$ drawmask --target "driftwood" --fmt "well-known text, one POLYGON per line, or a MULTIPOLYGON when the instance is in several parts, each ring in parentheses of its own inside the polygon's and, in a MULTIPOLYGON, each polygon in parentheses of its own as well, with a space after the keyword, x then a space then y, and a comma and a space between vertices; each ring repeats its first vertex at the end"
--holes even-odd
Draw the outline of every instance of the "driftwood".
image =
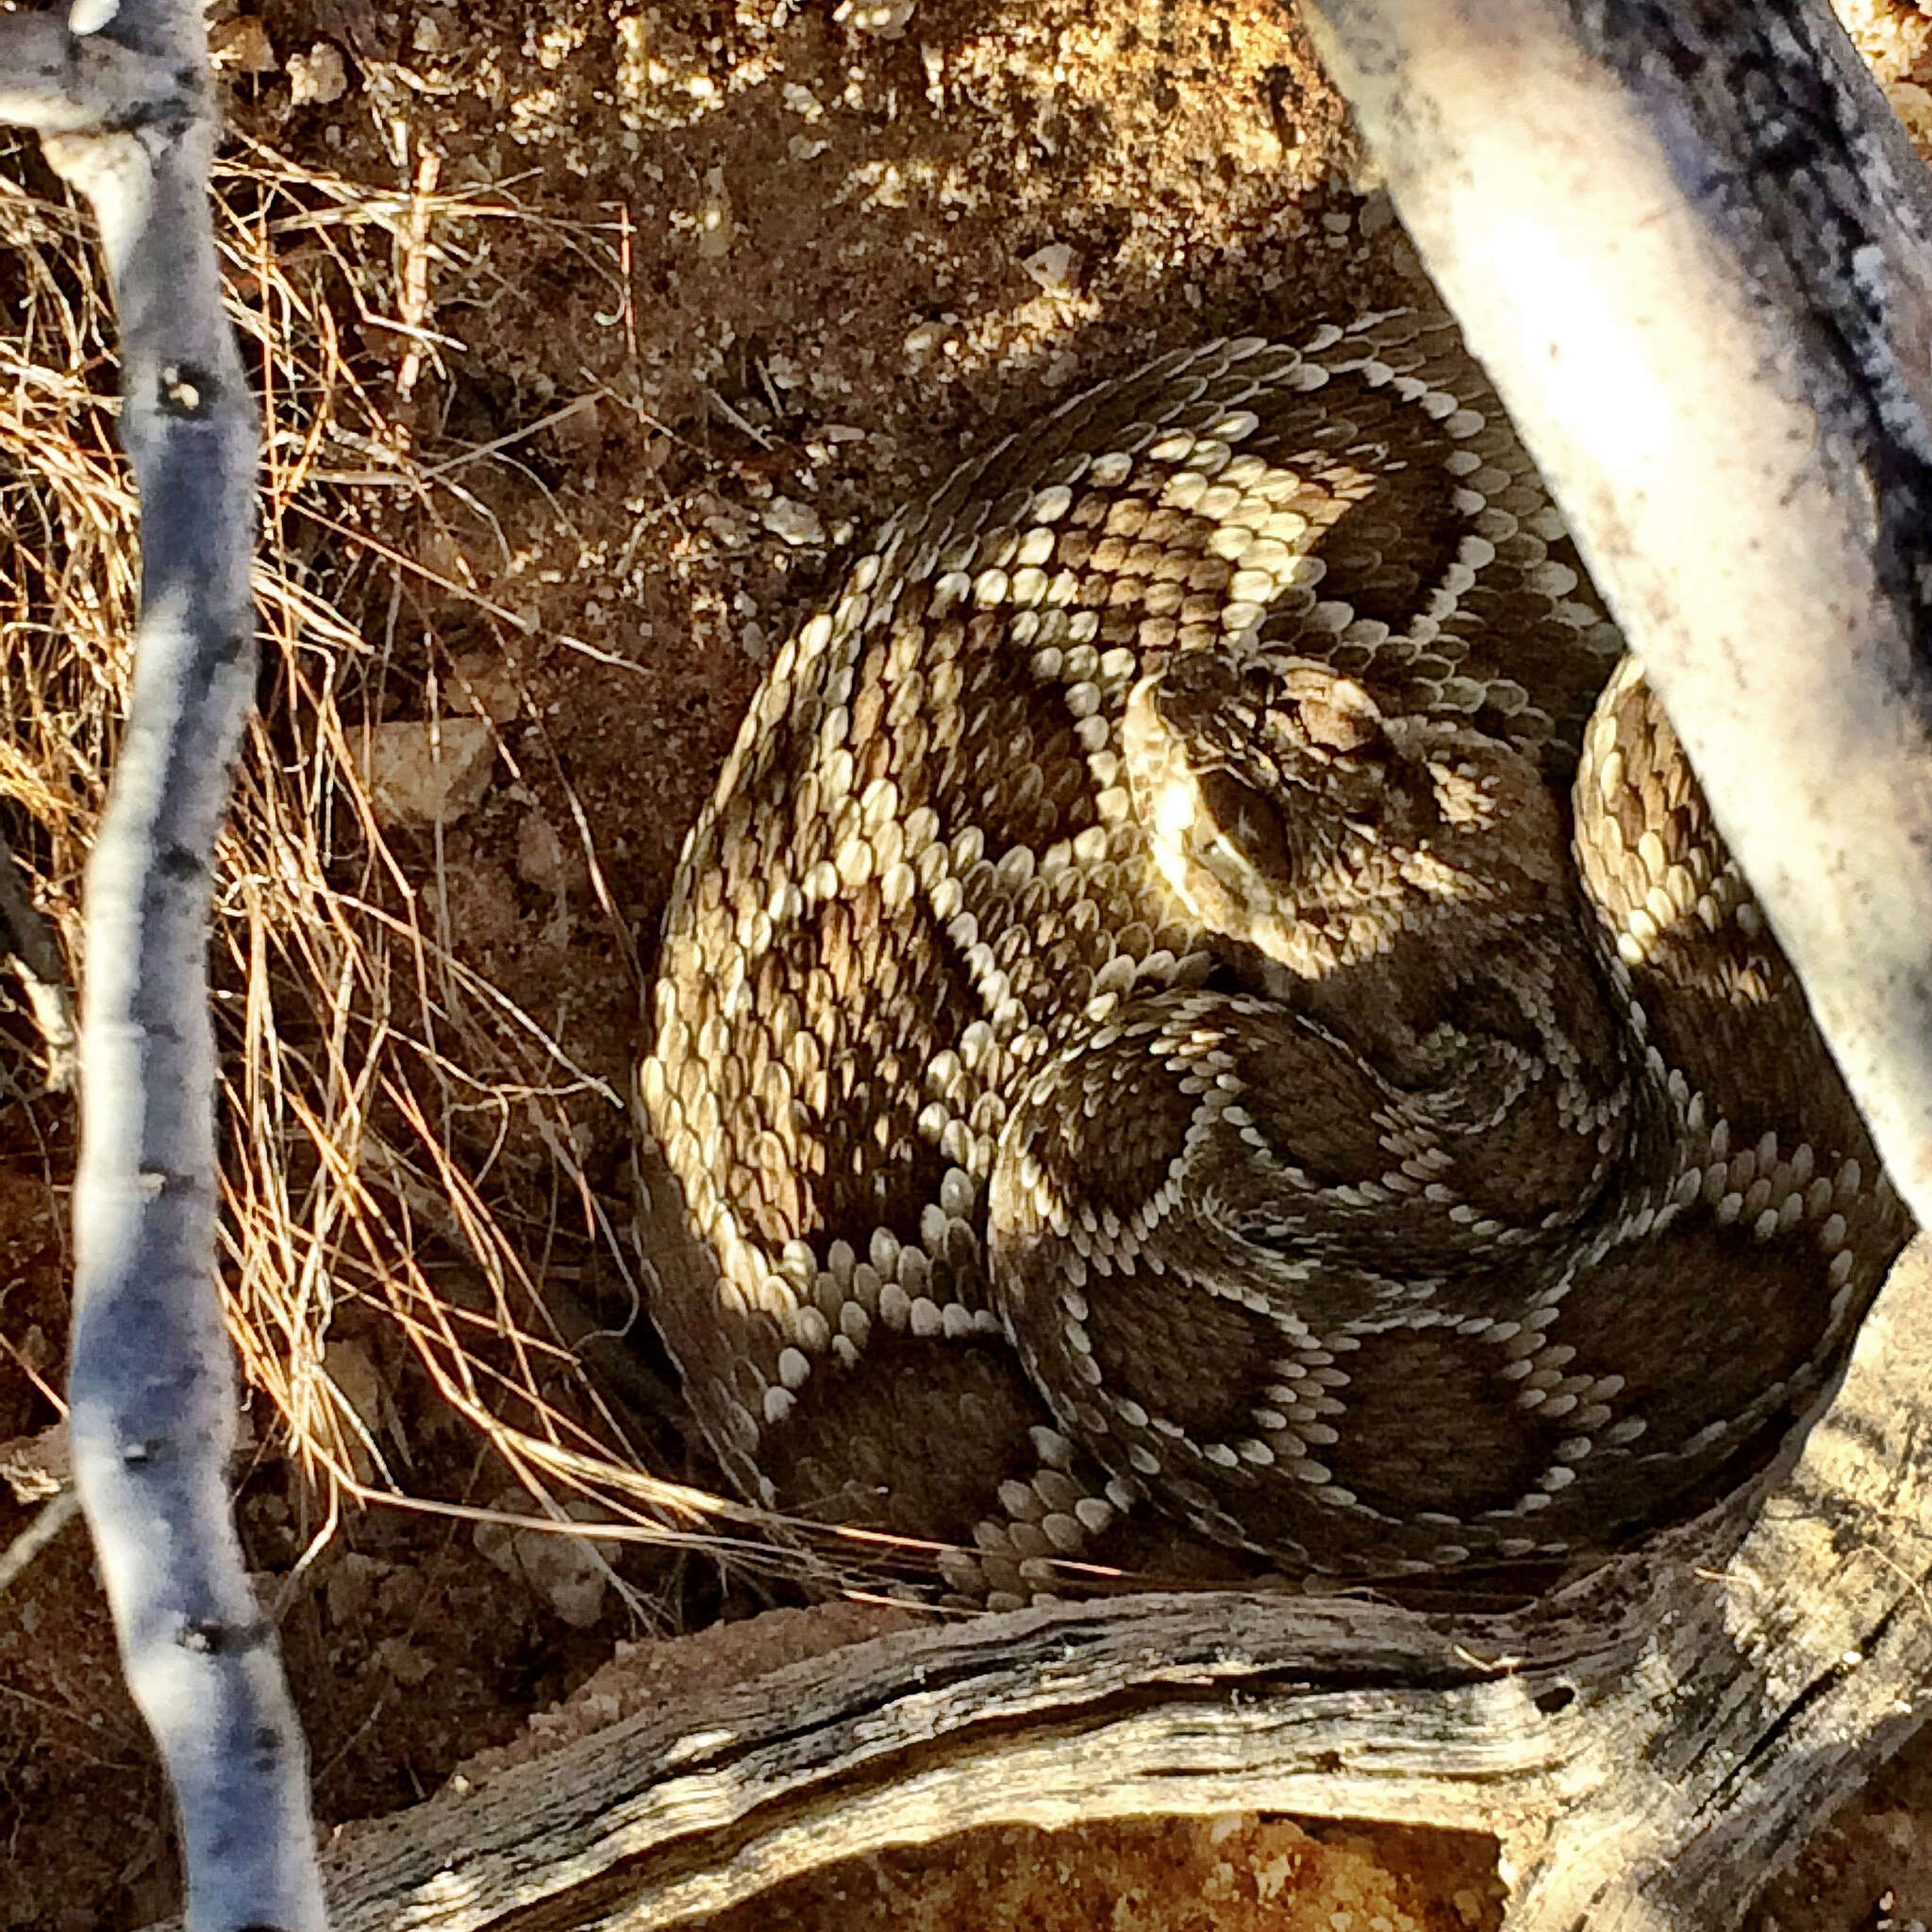
POLYGON ((1867 1324, 1844 1384, 1797 1461, 1690 1532, 1519 1616, 1449 1618, 1337 1598, 1211 1592, 1020 1612, 887 1637, 638 1717, 393 1818, 347 1830, 324 1860, 337 1932, 481 1932, 481 1928, 651 1928, 741 1901, 836 1859, 1005 1822, 1053 1826, 1109 1816, 1258 1810, 1436 1824, 1496 1834, 1516 1928, 1721 1928, 1740 1922, 1754 1888, 1914 1724, 1932 1649, 1932 1241, 1903 1257, 1867 1324))

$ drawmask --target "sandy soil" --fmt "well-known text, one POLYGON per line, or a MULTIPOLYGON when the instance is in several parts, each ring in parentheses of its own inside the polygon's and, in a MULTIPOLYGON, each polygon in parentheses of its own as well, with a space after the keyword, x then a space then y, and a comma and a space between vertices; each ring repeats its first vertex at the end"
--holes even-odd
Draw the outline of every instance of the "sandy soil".
MULTIPOLYGON (((381 722, 425 716, 425 699, 482 703, 498 725, 496 757, 473 808, 439 833, 397 834, 397 851, 461 958, 541 1018, 577 1065, 622 1092, 635 1040, 640 958, 646 963, 681 838, 710 785, 773 643, 829 582, 842 543, 975 447, 1157 350, 1222 334, 1292 330, 1307 317, 1402 297, 1414 269, 1385 205, 1359 181, 1343 118, 1288 12, 1262 0, 916 0, 840 19, 825 1, 267 0, 219 24, 238 135, 373 194, 472 195, 491 215, 435 203, 378 302, 342 284, 325 248, 289 237, 290 274, 312 274, 345 325, 348 366, 379 391, 423 466, 458 462, 462 491, 427 500, 374 489, 354 538, 316 524, 303 541, 316 576, 381 658, 368 714, 381 722)), ((625 1572, 648 1625, 614 1593, 532 1581, 499 1539, 386 1509, 352 1512, 309 1563, 316 1497, 261 1404, 241 1512, 314 1745, 321 1816, 330 1824, 409 1803, 587 1681, 621 1641, 789 1600, 691 1560, 641 1557, 625 1572)), ((973 1873, 1079 1871, 1088 1924, 1324 1927, 1467 1926, 1494 1921, 1483 1849, 1423 1836, 1238 1822, 1152 1827, 1078 1848, 1014 1833, 950 1863, 937 1853, 834 1876, 775 1924, 938 1925, 958 1895, 1000 1920, 973 1873)), ((0 1926, 137 1926, 173 1907, 164 1796, 133 1716, 79 1533, 68 1530, 11 1591, 0 1624, 0 1926)), ((62 1190, 72 1165, 71 1118, 61 1100, 16 1100, 0 1116, 0 1442, 53 1421, 67 1305, 62 1190)), ((1817 1932, 1932 1921, 1932 1747, 1905 1759, 1781 1882, 1756 1923, 1817 1932)), ((418 1364, 375 1310, 344 1307, 339 1337, 379 1384, 372 1412, 407 1445, 419 1493, 490 1500, 504 1473, 439 1404, 418 1364)), ((588 1091, 572 1105, 577 1157, 600 1201, 624 1216, 625 1120, 588 1091)), ((1872 5, 1867 35, 1907 107, 1931 79, 1924 22, 1910 8, 1872 5)), ((596 1264, 586 1241, 533 1236, 532 1251, 594 1301, 596 1264)), ((661 1419, 643 1362, 632 1407, 660 1454, 704 1480, 661 1419)), ((585 1695, 608 1717, 646 1694, 654 1652, 626 1653, 645 1690, 596 1680, 585 1695)), ((542 1149, 509 1140, 502 1158, 534 1174, 542 1149)), ((0 1544, 27 1520, 0 1491, 0 1544)))

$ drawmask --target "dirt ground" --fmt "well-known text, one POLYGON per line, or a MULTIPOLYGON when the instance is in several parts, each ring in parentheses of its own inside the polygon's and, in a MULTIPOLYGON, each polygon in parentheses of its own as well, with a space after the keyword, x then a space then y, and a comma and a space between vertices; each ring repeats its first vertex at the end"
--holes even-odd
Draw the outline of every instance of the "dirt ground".
MULTIPOLYGON (((380 400, 391 445, 436 485, 405 489, 345 441, 273 529, 361 643, 341 665, 365 727, 484 711, 474 802, 425 826, 399 776, 385 809, 402 891, 425 904, 450 956, 541 1025, 580 1078, 562 1105, 582 1196, 514 1223, 533 1267, 593 1324, 611 1288, 595 1224, 626 1221, 625 1092, 641 986, 675 861, 773 646, 833 579, 841 545, 973 450, 1157 351, 1223 334, 1292 332, 1307 318, 1404 297, 1415 271, 1290 10, 1260 0, 1122 0, 1103 10, 1058 0, 687 0, 586 7, 564 0, 265 0, 214 9, 239 153, 280 158, 319 209, 380 204, 394 238, 382 274, 350 273, 322 220, 276 227, 277 271, 311 291, 345 380, 380 400)), ((241 1520, 250 1559, 277 1615, 314 1761, 318 1812, 330 1824, 407 1806, 592 1678, 619 1642, 648 1675, 653 1639, 800 1600, 785 1587, 689 1554, 631 1551, 610 1581, 445 1512, 329 1505, 269 1400, 255 1398, 241 1520)), ((1093 1924, 1354 1928, 1493 1924, 1498 1893, 1487 1848, 1414 1834, 1241 1821, 1137 1828, 1078 1849, 1012 1833, 963 1859, 929 1853, 832 1877, 771 1923, 830 1927, 926 1922, 994 1925, 998 1879, 1081 1873, 1093 1924)), ((177 1879, 159 1777, 119 1680, 83 1535, 68 1528, 10 1589, 0 1633, 0 1924, 59 1932, 142 1925, 174 1909, 177 1879)), ((25 1021, 0 1013, 0 1063, 18 1085, 0 1114, 0 1445, 54 1424, 67 1315, 71 1104, 35 1095, 25 1021)), ((1778 1884, 1753 1920, 1765 1932, 1851 1932, 1932 1922, 1932 1743, 1908 1753, 1778 1884)), ((371 1447, 413 1495, 454 1506, 502 1501, 515 1479, 441 1393, 376 1295, 341 1297, 327 1336, 340 1382, 363 1384, 371 1447)), ((1932 125, 1927 24, 1911 6, 1871 0, 1855 22, 1908 116, 1932 125)), ((647 1351, 630 1357, 613 1408, 662 1473, 708 1484, 647 1351)), ((482 1119, 454 1151, 541 1204, 555 1163, 525 1126, 482 1119)), ((0 1548, 40 1506, 0 1493, 0 1548)), ((71 911, 77 880, 54 866, 42 894, 71 911)))

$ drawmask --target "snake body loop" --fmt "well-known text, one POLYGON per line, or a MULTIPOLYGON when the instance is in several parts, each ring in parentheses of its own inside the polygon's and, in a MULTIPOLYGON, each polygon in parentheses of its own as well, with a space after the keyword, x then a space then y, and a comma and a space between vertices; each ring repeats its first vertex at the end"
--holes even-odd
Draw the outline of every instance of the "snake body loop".
POLYGON ((638 1089, 655 1316, 725 1469, 751 1498, 795 1515, 937 1541, 950 1590, 995 1605, 1066 1588, 1070 1563, 1213 1570, 1217 1561, 1393 1579, 1573 1560, 1697 1510, 1760 1463, 1835 1364, 1908 1227, 1774 942, 1720 839, 1669 724, 1595 600, 1560 522, 1489 389, 1442 318, 1406 310, 1320 329, 1298 348, 1241 340, 1167 358, 980 458, 901 519, 775 659, 676 875, 638 1089))

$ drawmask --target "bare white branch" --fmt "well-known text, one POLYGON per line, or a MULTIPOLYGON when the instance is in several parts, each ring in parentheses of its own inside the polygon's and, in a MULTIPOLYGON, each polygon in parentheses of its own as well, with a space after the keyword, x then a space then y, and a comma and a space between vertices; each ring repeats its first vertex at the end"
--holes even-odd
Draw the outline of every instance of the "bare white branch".
POLYGON ((1895 1181, 1923 1224, 1932 1225, 1932 186, 1884 99, 1823 0, 1668 6, 1637 0, 1311 0, 1310 25, 1385 169, 1397 208, 1561 503, 1596 579, 1670 708, 1730 844, 1792 960, 1895 1181))
POLYGON ((254 536, 258 415, 222 306, 206 184, 216 125, 198 0, 124 0, 121 6, 0 20, 0 116, 42 130, 49 161, 93 203, 104 239, 123 337, 124 433, 142 501, 143 593, 130 715, 89 872, 81 1059, 84 1134, 74 1204, 77 1257, 70 1420, 76 1486, 93 1533, 131 1690, 156 1736, 178 1800, 194 1932, 320 1932, 325 1923, 308 1807, 306 1757, 271 1628, 254 1603, 226 1490, 237 1391, 216 1280, 215 1063, 205 966, 214 848, 253 685, 255 656, 248 576, 254 536))

